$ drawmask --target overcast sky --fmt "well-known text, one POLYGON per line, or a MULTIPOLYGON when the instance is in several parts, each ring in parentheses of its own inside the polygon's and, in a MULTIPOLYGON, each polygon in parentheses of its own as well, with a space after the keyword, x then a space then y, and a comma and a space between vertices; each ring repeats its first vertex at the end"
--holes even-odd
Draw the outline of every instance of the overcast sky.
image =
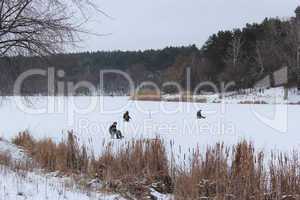
POLYGON ((93 16, 86 26, 90 31, 101 34, 111 34, 103 37, 88 35, 83 37, 85 42, 80 45, 79 51, 114 50, 118 49, 123 50, 156 49, 168 46, 178 46, 195 44, 200 48, 211 34, 215 33, 220 30, 224 30, 242 27, 249 22, 260 22, 266 17, 277 17, 285 18, 293 16, 296 7, 300 2, 299 0, 95 0, 100 8, 113 18, 109 18, 104 16, 91 14, 93 16))

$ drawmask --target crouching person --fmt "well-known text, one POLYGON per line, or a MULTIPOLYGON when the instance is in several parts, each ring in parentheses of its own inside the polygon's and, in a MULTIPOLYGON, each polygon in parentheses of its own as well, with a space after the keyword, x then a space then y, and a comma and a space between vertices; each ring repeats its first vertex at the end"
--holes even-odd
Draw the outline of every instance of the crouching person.
POLYGON ((117 139, 122 139, 123 137, 123 136, 120 130, 117 130, 117 122, 114 122, 109 128, 109 132, 111 136, 112 140, 114 137, 115 135, 117 139))
POLYGON ((197 113, 197 118, 200 119, 206 119, 206 117, 202 115, 202 110, 199 110, 197 113))
POLYGON ((118 131, 117 129, 116 135, 117 139, 122 139, 124 137, 119 129, 118 131))

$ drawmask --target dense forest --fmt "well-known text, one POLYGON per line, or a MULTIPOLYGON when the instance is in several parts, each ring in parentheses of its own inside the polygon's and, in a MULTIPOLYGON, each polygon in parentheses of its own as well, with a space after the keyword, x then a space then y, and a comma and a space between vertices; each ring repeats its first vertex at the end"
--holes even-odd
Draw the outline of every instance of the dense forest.
MULTIPOLYGON (((200 50, 194 45, 183 47, 170 47, 160 50, 133 51, 89 52, 65 54, 60 54, 44 57, 24 57, 20 56, 0 59, 0 82, 3 95, 11 94, 13 83, 19 74, 29 69, 37 68, 46 69, 53 66, 57 70, 64 70, 65 74, 62 80, 78 82, 83 80, 92 82, 94 85, 98 85, 100 77, 99 71, 105 69, 118 69, 128 73, 132 78, 136 84, 146 81, 152 81, 160 86, 167 81, 175 81, 186 88, 186 74, 187 68, 191 69, 191 79, 192 87, 196 87, 199 82, 206 81, 211 81, 215 83, 234 81, 236 84, 233 89, 247 88, 253 87, 254 83, 267 75, 271 75, 276 70, 284 66, 290 67, 290 84, 295 83, 296 78, 293 71, 297 64, 297 35, 296 26, 293 18, 286 20, 276 18, 266 19, 261 23, 247 24, 244 28, 224 31, 220 31, 210 37, 200 50)), ((27 94, 40 93, 45 94, 47 91, 47 80, 43 77, 31 77, 31 78, 25 82, 23 92, 27 94)), ((107 91, 120 91, 126 94, 128 83, 120 76, 112 75, 107 77, 104 82, 107 91)))

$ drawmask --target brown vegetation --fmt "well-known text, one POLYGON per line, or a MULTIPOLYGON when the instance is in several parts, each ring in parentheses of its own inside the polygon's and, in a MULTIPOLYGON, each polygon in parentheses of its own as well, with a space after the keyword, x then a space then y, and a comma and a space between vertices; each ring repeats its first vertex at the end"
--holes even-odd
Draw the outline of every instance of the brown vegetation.
POLYGON ((128 142, 123 146, 117 149, 113 148, 113 144, 108 144, 103 148, 105 149, 99 157, 95 158, 95 155, 88 155, 87 150, 85 146, 80 147, 73 133, 69 131, 67 140, 56 144, 51 139, 35 140, 28 132, 23 132, 13 139, 13 143, 25 149, 33 159, 37 166, 49 172, 53 172, 58 171, 64 175, 83 176, 89 179, 99 179, 106 182, 108 186, 108 190, 115 192, 124 193, 128 191, 134 196, 139 198, 149 195, 149 186, 155 183, 162 192, 173 192, 172 181, 169 175, 169 167, 165 147, 160 139, 150 140, 140 140, 128 142))
POLYGON ((271 157, 271 161, 267 165, 263 152, 255 152, 252 143, 242 142, 229 149, 221 144, 208 148, 205 154, 201 154, 198 152, 194 153, 191 164, 187 169, 179 170, 176 177, 175 194, 176 199, 213 199, 220 200, 226 199, 230 200, 251 199, 255 200, 288 199, 299 199, 300 191, 299 159, 297 151, 289 155, 275 154, 271 157))
MULTIPOLYGON (((27 133, 22 133, 14 139, 14 143, 25 148, 35 161, 42 167, 50 171, 59 171, 65 174, 71 173, 101 180, 106 182, 108 190, 125 194, 131 194, 136 198, 141 199, 150 194, 148 189, 153 188, 158 191, 164 193, 173 193, 176 199, 182 200, 185 199, 209 199, 220 200, 226 199, 230 200, 249 199, 257 200, 280 199, 296 199, 300 197, 300 167, 299 153, 295 151, 289 154, 276 153, 272 153, 269 160, 264 158, 264 153, 255 151, 253 144, 243 141, 231 147, 222 144, 218 144, 208 147, 205 152, 197 150, 192 153, 188 165, 170 167, 170 162, 168 161, 165 146, 162 141, 158 139, 152 140, 141 140, 128 142, 123 146, 117 149, 111 144, 106 145, 100 156, 96 158, 92 155, 88 155, 84 146, 80 147, 76 141, 75 136, 70 131, 67 141, 56 144, 50 139, 38 141, 34 139, 27 133)), ((0 157, 0 163, 8 159, 0 157)))
POLYGON ((132 96, 131 99, 131 100, 142 101, 160 101, 162 100, 160 95, 134 95, 136 96, 132 96))
POLYGON ((157 91, 150 89, 141 89, 141 90, 137 92, 132 96, 131 95, 131 100, 146 101, 161 101, 161 95, 159 91, 157 91))
POLYGON ((207 99, 204 97, 199 98, 195 98, 193 95, 188 92, 184 92, 184 93, 180 95, 176 95, 168 97, 165 97, 160 94, 159 94, 154 91, 146 91, 148 92, 143 91, 131 97, 131 100, 144 101, 158 101, 177 102, 192 102, 203 103, 207 103, 207 99))
POLYGON ((11 162, 11 158, 8 154, 4 153, 0 153, 0 165, 5 165, 6 166, 10 164, 11 162))
POLYGON ((260 101, 256 100, 258 101, 242 101, 238 103, 240 104, 268 104, 268 103, 264 101, 260 101))
POLYGON ((23 132, 13 139, 13 143, 25 149, 27 152, 34 160, 38 166, 50 172, 57 171, 64 173, 87 173, 89 160, 85 146, 79 147, 75 137, 72 132, 69 131, 67 141, 61 141, 60 143, 56 144, 52 139, 48 138, 41 140, 36 140, 27 132, 23 132))

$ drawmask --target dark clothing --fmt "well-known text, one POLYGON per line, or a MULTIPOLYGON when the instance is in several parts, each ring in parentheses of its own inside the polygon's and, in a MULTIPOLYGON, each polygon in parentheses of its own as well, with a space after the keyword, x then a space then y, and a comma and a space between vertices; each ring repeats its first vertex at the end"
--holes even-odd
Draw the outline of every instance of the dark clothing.
POLYGON ((117 128, 115 124, 114 124, 110 126, 109 131, 110 134, 113 139, 115 134, 116 136, 117 139, 122 139, 123 137, 123 136, 120 130, 117 130, 117 128))
POLYGON ((120 130, 117 130, 116 135, 117 139, 122 139, 123 137, 123 136, 120 130))
POLYGON ((126 112, 123 116, 124 121, 129 122, 131 118, 132 117, 130 117, 128 112, 126 112))
POLYGON ((111 135, 112 135, 116 134, 117 130, 116 124, 115 126, 114 124, 110 126, 109 131, 111 135))
POLYGON ((202 111, 198 111, 197 114, 197 118, 200 119, 205 119, 207 117, 202 116, 202 111))

